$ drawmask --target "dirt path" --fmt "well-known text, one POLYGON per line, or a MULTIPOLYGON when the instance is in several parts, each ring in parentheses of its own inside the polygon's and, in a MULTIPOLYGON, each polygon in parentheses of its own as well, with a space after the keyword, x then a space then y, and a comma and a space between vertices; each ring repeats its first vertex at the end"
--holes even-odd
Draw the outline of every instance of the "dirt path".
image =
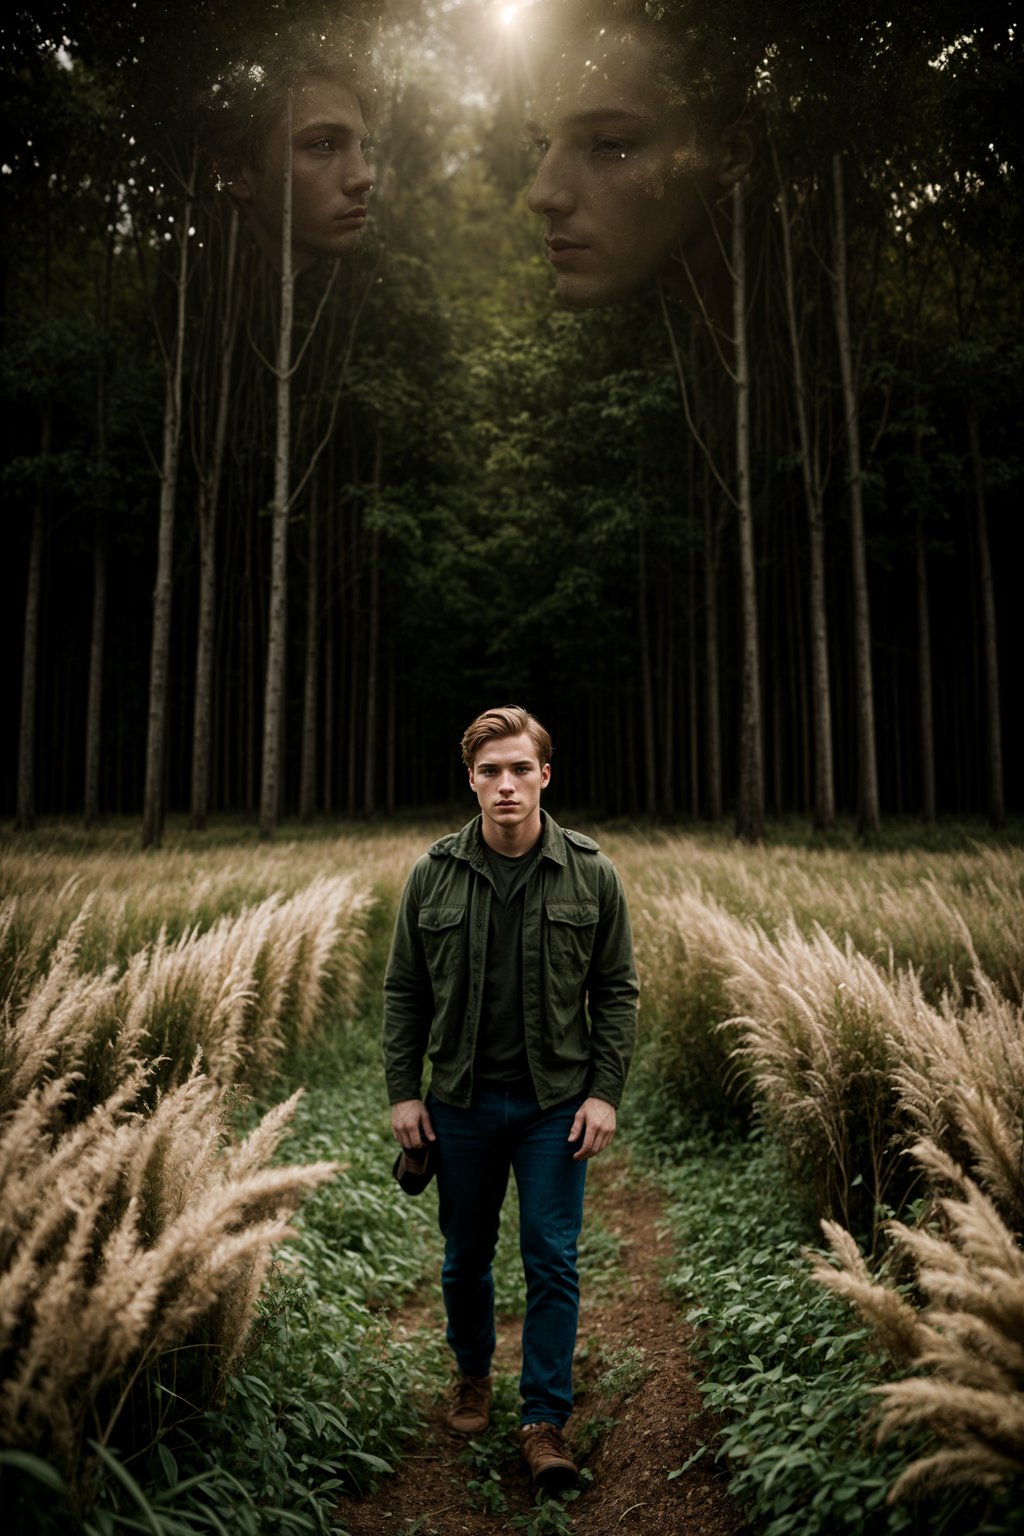
MULTIPOLYGON (((537 1533, 567 1530, 582 1536, 601 1536, 642 1531, 648 1536, 739 1536, 747 1529, 726 1491, 724 1476, 706 1453, 691 1469, 669 1482, 668 1474, 683 1465, 713 1429, 701 1407, 688 1350, 689 1329, 661 1284, 671 1245, 658 1229, 663 1203, 656 1188, 630 1175, 627 1156, 618 1153, 596 1160, 589 1171, 587 1209, 619 1242, 619 1260, 612 1273, 584 1283, 576 1369, 577 1407, 568 1429, 581 1463, 593 1477, 566 1510, 567 1522, 533 1521, 537 1533)), ((344 1502, 339 1514, 348 1536, 468 1536, 491 1536, 530 1529, 522 1518, 534 1511, 534 1500, 518 1458, 512 1409, 512 1381, 503 1390, 508 1407, 486 1437, 486 1451, 474 1453, 446 1433, 442 1400, 424 1406, 428 1429, 394 1476, 383 1481, 376 1495, 361 1502, 344 1502), (492 1509, 479 1507, 490 1496, 492 1509)), ((500 1328, 495 1372, 518 1376, 518 1319, 505 1319, 500 1328)), ((403 1329, 426 1325, 443 1328, 439 1302, 411 1303, 396 1320, 403 1329)))

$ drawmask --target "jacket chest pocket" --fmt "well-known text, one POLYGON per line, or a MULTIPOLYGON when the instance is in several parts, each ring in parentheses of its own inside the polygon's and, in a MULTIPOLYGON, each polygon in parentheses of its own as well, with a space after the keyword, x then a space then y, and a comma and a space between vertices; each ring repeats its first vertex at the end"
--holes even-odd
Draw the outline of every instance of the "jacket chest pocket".
POLYGON ((565 902, 548 902, 545 906, 547 921, 547 947, 549 963, 556 972, 564 968, 575 979, 582 980, 588 970, 593 949, 599 916, 598 903, 588 901, 565 902))
POLYGON ((442 977, 450 975, 457 970, 464 956, 465 945, 464 926, 466 906, 446 906, 421 907, 418 916, 418 929, 428 969, 432 977, 442 977))

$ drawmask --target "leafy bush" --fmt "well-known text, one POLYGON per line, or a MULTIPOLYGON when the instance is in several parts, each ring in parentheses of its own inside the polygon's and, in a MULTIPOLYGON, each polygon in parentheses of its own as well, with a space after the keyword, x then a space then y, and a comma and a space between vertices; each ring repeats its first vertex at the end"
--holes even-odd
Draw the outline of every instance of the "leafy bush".
POLYGON ((685 1298, 699 1298, 687 1315, 696 1327, 695 1349, 704 1366, 703 1397, 720 1421, 717 1450, 705 1452, 729 1459, 733 1491, 764 1536, 817 1536, 837 1529, 870 1536, 907 1531, 927 1536, 963 1536, 967 1532, 1015 1530, 1008 1504, 969 1493, 938 1495, 917 1506, 888 1505, 887 1493, 920 1443, 877 1447, 873 1389, 888 1376, 887 1362, 867 1348, 868 1329, 850 1326, 847 1312, 811 1280, 800 1251, 801 1219, 778 1160, 769 1147, 758 1142, 726 1148, 693 1145, 676 1168, 663 1174, 671 1201, 670 1216, 684 1258, 671 1282, 685 1298))
POLYGON ((278 1507, 300 1509, 315 1502, 326 1519, 339 1490, 362 1490, 391 1465, 403 1441, 418 1425, 410 1400, 440 1379, 442 1339, 396 1335, 388 1315, 439 1261, 432 1203, 405 1197, 390 1174, 394 1146, 387 1129, 375 1045, 366 1039, 336 1043, 333 1055, 325 1049, 316 1060, 320 1085, 301 1100, 287 1150, 289 1157, 310 1158, 332 1145, 341 1164, 340 1175, 307 1201, 298 1220, 298 1237, 278 1249, 276 1270, 265 1296, 244 1376, 232 1386, 224 1414, 211 1423, 236 1475, 254 1488, 276 1487, 278 1507))

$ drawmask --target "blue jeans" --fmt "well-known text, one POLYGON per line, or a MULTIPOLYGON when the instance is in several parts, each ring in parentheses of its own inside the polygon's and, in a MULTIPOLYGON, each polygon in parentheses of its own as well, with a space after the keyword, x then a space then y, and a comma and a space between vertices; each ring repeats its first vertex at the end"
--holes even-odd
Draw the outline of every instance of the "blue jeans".
POLYGON ((523 1424, 544 1420, 562 1428, 573 1408, 572 1369, 579 1310, 577 1246, 582 1220, 586 1162, 572 1159, 578 1145, 567 1140, 582 1095, 543 1111, 534 1099, 479 1088, 469 1109, 454 1108, 429 1095, 428 1108, 437 1137, 437 1177, 440 1227, 445 1239, 442 1287, 448 1322, 447 1337, 462 1375, 481 1376, 489 1374, 495 1344, 493 1262, 510 1169, 515 1174, 520 1206, 520 1245, 527 1290, 520 1385, 523 1424))

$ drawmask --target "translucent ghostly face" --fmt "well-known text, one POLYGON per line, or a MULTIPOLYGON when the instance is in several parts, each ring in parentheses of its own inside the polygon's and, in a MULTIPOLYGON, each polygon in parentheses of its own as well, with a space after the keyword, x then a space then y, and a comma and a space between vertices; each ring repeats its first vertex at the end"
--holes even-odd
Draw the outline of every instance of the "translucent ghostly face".
MULTIPOLYGON (((328 78, 312 78, 293 93, 291 120, 292 190, 292 260, 296 270, 308 265, 318 256, 340 256, 355 248, 367 215, 366 197, 373 182, 362 150, 367 132, 358 100, 349 88, 328 78)), ((289 136, 287 113, 283 111, 268 136, 260 165, 244 164, 232 179, 231 190, 243 206, 258 241, 274 264, 280 266, 284 201, 285 170, 289 136)))
POLYGON ((701 133, 694 107, 682 88, 669 77, 651 42, 640 32, 604 29, 589 39, 580 40, 559 58, 536 102, 529 129, 542 157, 528 200, 531 210, 545 220, 545 246, 556 275, 556 293, 567 308, 587 308, 620 300, 654 277, 676 286, 696 281, 720 252, 714 221, 715 206, 729 180, 725 150, 714 135, 701 133))

